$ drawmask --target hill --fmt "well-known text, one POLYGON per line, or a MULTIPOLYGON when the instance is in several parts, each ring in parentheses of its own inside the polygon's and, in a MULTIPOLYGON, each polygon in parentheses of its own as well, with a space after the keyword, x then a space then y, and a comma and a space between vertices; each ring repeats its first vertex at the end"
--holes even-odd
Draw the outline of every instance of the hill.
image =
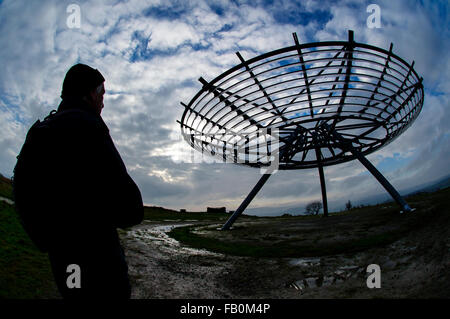
POLYGON ((13 299, 55 298, 59 297, 48 259, 47 254, 41 253, 31 241, 28 236, 24 231, 13 206, 1 200, 0 203, 0 299, 8 298, 13 299))
MULTIPOLYGON (((144 220, 153 221, 187 221, 191 220, 202 221, 202 220, 213 221, 226 220, 231 216, 227 213, 218 213, 196 212, 182 212, 164 208, 156 206, 144 206, 144 220)), ((251 217, 244 215, 246 217, 252 218, 251 217)))
POLYGON ((4 197, 10 199, 14 198, 13 197, 12 190, 12 181, 9 179, 0 174, 0 197, 4 197))
POLYGON ((433 192, 450 187, 450 175, 445 177, 431 183, 424 185, 418 190, 417 191, 412 193, 412 194, 422 192, 433 192))

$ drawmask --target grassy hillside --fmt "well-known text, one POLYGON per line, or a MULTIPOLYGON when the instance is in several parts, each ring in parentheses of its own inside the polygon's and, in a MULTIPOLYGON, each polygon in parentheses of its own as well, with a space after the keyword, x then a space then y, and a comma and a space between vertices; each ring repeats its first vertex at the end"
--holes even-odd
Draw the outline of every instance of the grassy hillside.
MULTIPOLYGON (((168 234, 188 246, 231 255, 258 257, 300 257, 323 256, 362 251, 375 247, 382 247, 419 230, 429 225, 437 225, 442 232, 441 238, 449 226, 450 188, 431 193, 421 193, 411 196, 406 199, 409 204, 417 210, 411 213, 399 214, 400 209, 396 203, 388 203, 352 209, 342 213, 333 213, 327 218, 320 216, 266 217, 251 221, 238 219, 232 231, 223 231, 217 230, 218 225, 209 223, 202 226, 197 225, 175 228, 168 234)), ((434 237, 440 238, 435 231, 425 236, 429 238, 434 237)))
POLYGON ((11 180, 5 177, 0 174, 0 196, 12 199, 13 198, 12 189, 12 184, 11 180))
MULTIPOLYGON (((58 297, 49 262, 46 254, 40 252, 31 241, 21 226, 13 205, 8 204, 0 200, 0 299, 8 298, 11 299, 23 299, 46 298, 58 297)), ((8 198, 12 198, 12 184, 10 180, 0 175, 0 196, 8 198)))
POLYGON ((13 206, 1 201, 0 203, 0 299, 23 299, 50 298, 58 296, 47 255, 39 252, 24 231, 19 221, 13 206))

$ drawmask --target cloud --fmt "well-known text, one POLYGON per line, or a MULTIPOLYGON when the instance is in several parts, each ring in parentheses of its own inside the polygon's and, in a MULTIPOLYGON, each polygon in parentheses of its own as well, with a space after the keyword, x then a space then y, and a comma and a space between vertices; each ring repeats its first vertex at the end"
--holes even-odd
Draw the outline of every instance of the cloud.
MULTIPOLYGON (((348 29, 355 30, 355 40, 388 49, 390 43, 394 42, 394 52, 410 63, 414 60, 417 72, 424 78, 426 96, 424 108, 415 123, 402 135, 390 144, 368 157, 396 187, 401 188, 438 178, 448 173, 449 83, 448 3, 441 1, 423 3, 418 1, 380 1, 382 29, 369 29, 366 24, 368 2, 347 0, 337 1, 140 1, 79 1, 81 12, 81 28, 68 29, 66 8, 72 1, 15 1, 0 2, 0 61, 0 124, 3 130, 0 139, 0 173, 10 176, 27 130, 37 118, 42 118, 58 105, 62 82, 69 67, 79 61, 100 69, 106 80, 104 119, 130 173, 139 185, 146 203, 174 208, 202 209, 206 206, 225 206, 229 209, 235 209, 260 178, 259 170, 228 164, 188 163, 174 160, 186 143, 180 139, 179 120, 183 111, 180 102, 188 103, 201 87, 197 79, 201 76, 209 81, 240 62, 234 53, 239 50, 246 59, 289 45, 293 45, 292 33, 296 31, 302 43, 329 40, 346 40, 348 29)), ((302 205, 321 196, 317 169, 275 173, 250 206, 302 205)), ((356 200, 384 190, 358 161, 325 168, 329 201, 338 203, 342 198, 356 200)))

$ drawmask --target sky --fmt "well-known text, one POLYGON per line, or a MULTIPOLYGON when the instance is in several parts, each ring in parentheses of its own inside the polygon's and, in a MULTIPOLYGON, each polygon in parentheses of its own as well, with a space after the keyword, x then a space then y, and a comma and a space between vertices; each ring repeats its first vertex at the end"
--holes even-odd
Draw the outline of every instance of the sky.
MULTIPOLYGON (((175 209, 204 210, 209 206, 236 209, 261 176, 258 169, 225 163, 179 161, 179 155, 189 147, 182 138, 179 123, 183 110, 180 102, 188 103, 201 87, 198 77, 211 80, 240 62, 234 52, 238 51, 247 59, 293 44, 292 33, 296 32, 301 43, 334 40, 347 40, 349 29, 354 30, 355 41, 388 49, 392 41, 394 53, 409 63, 415 60, 415 70, 423 79, 425 98, 424 106, 416 121, 399 137, 383 148, 369 155, 369 159, 399 191, 436 180, 449 174, 450 144, 450 76, 449 1, 380 0, 362 1, 347 0, 337 1, 146 1, 140 0, 118 1, 46 1, 0 0, 0 173, 10 178, 28 129, 38 118, 42 119, 59 104, 62 82, 68 69, 76 63, 84 63, 98 69, 104 75, 106 92, 102 116, 130 174, 140 188, 145 204, 175 209), (367 9, 371 3, 379 7, 380 26, 374 27, 367 22, 373 11, 367 9)), ((305 207, 309 202, 321 199, 318 169, 279 171, 271 177, 248 208, 282 212, 281 207, 305 207)), ((330 210, 342 210, 349 199, 356 204, 369 196, 386 192, 358 160, 324 168, 330 210)))

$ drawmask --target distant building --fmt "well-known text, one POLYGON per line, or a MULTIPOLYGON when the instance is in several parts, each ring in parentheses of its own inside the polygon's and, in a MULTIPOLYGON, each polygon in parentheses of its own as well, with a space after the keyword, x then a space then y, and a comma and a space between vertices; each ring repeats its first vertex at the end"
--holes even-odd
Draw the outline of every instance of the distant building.
POLYGON ((226 207, 207 207, 207 213, 226 213, 226 207))

